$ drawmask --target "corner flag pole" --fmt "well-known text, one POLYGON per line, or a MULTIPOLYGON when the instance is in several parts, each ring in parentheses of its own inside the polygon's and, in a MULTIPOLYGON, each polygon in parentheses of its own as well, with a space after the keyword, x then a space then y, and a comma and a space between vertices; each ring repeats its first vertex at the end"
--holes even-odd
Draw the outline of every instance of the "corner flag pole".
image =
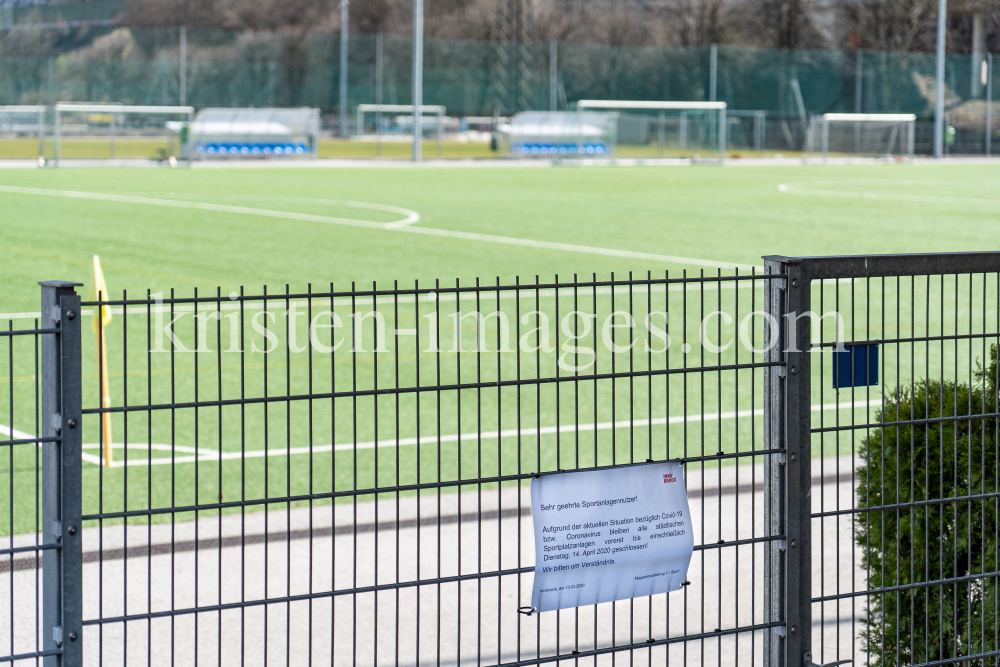
MULTIPOLYGON (((108 306, 99 306, 94 315, 93 326, 96 337, 100 379, 100 391, 101 407, 106 409, 111 407, 105 337, 103 328, 111 321, 111 314, 108 306)), ((98 256, 94 254, 91 258, 92 280, 91 300, 108 301, 108 292, 98 256)), ((112 466, 112 448, 111 413, 105 412, 101 414, 103 463, 107 467, 112 466)))

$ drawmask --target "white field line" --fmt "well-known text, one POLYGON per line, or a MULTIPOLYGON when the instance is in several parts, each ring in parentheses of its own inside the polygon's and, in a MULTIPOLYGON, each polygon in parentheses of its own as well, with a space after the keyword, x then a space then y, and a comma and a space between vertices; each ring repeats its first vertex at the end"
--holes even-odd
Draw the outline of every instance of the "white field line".
MULTIPOLYGON (((160 206, 193 210, 202 210, 350 226, 379 230, 388 230, 480 242, 598 255, 718 268, 748 268, 752 265, 711 261, 699 259, 586 246, 457 231, 408 226, 402 221, 391 223, 379 223, 353 219, 202 202, 197 202, 91 192, 39 189, 0 185, 0 191, 21 194, 51 196, 160 206)), ((368 204, 373 207, 382 205, 368 204)))
POLYGON ((919 203, 964 204, 971 204, 995 206, 1000 205, 1000 199, 983 199, 952 197, 865 192, 816 189, 809 187, 812 183, 805 182, 801 183, 786 183, 778 185, 778 190, 785 193, 837 198, 892 201, 901 201, 919 203))
MULTIPOLYGON (((763 409, 747 410, 647 419, 586 423, 539 427, 416 437, 352 443, 230 452, 176 445, 162 444, 128 443, 128 450, 145 450, 183 452, 184 456, 141 458, 113 461, 112 467, 158 465, 278 457, 381 448, 522 437, 532 437, 562 433, 580 433, 681 423, 701 423, 763 415, 763 409)), ((881 399, 848 403, 834 403, 811 406, 814 412, 830 410, 878 407, 882 404, 881 399)), ((27 439, 33 436, 0 425, 0 433, 15 438, 27 439)), ((83 452, 82 457, 85 462, 100 465, 102 458, 83 452)), ((101 449, 99 444, 84 444, 83 449, 101 449)), ((125 449, 125 444, 113 443, 112 449, 125 449)))

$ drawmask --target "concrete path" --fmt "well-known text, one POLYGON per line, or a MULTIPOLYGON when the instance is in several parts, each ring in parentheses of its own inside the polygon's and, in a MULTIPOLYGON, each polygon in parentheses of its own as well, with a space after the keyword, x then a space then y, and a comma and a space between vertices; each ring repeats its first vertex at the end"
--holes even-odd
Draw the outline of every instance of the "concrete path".
MULTIPOLYGON (((87 626, 83 637, 87 665, 496 665, 526 659, 743 627, 764 621, 763 566, 765 543, 696 550, 684 591, 586 608, 526 616, 516 610, 529 604, 533 573, 516 571, 534 564, 528 487, 518 489, 486 490, 389 500, 215 517, 176 525, 116 526, 84 531, 85 619, 151 614, 132 621, 87 626), (440 584, 394 587, 418 579, 445 579, 440 584), (331 597, 330 590, 368 588, 362 592, 331 597), (195 606, 223 605, 219 610, 183 613, 195 606), (295 600, 262 605, 259 600, 290 597, 295 600)), ((762 467, 733 466, 701 473, 692 466, 686 477, 697 544, 710 545, 764 535, 762 467)), ((583 664, 759 665, 768 631, 760 630, 586 658, 583 664)), ((864 578, 853 546, 850 516, 814 523, 813 595, 864 589, 864 578)), ((33 650, 39 582, 33 563, 19 558, 0 575, 0 625, 15 631, 0 637, 0 654, 33 650)), ((814 662, 825 663, 851 658, 864 662, 855 641, 864 608, 849 601, 814 607, 814 662)), ((850 459, 825 459, 813 493, 813 510, 851 507, 853 487, 850 459)), ((17 536, 14 545, 32 544, 36 536, 17 536)))

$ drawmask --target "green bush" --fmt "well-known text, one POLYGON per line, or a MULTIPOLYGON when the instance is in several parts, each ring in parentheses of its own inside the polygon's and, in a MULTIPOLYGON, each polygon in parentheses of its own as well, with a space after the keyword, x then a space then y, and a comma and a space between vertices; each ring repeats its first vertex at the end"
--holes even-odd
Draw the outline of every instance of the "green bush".
MULTIPOLYGON (((869 589, 891 588, 968 576, 966 581, 921 586, 869 596, 861 640, 873 666, 894 667, 986 653, 1000 649, 998 606, 997 553, 998 498, 991 497, 868 511, 856 514, 856 540, 862 551, 869 589)), ((860 451, 863 464, 858 470, 858 508, 869 508, 998 492, 998 421, 992 417, 879 427, 862 440, 860 451)), ((995 413, 997 406, 997 346, 992 346, 986 371, 979 365, 972 384, 929 378, 887 396, 876 420, 882 423, 995 413)), ((986 664, 985 660, 953 664, 986 664)))

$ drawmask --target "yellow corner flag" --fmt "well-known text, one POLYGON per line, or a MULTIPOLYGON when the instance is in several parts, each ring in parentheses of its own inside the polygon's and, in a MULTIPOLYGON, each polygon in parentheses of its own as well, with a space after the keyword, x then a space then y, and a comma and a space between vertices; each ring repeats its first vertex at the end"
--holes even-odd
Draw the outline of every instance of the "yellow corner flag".
MULTIPOLYGON (((103 305, 94 311, 93 327, 96 337, 100 379, 101 407, 106 409, 111 407, 104 328, 112 319, 109 305, 103 305)), ((91 301, 109 301, 109 296, 107 286, 101 269, 99 257, 94 254, 91 258, 92 287, 90 297, 91 301)), ((112 457, 111 414, 105 411, 102 415, 102 422, 101 438, 104 466, 112 466, 112 457)))

